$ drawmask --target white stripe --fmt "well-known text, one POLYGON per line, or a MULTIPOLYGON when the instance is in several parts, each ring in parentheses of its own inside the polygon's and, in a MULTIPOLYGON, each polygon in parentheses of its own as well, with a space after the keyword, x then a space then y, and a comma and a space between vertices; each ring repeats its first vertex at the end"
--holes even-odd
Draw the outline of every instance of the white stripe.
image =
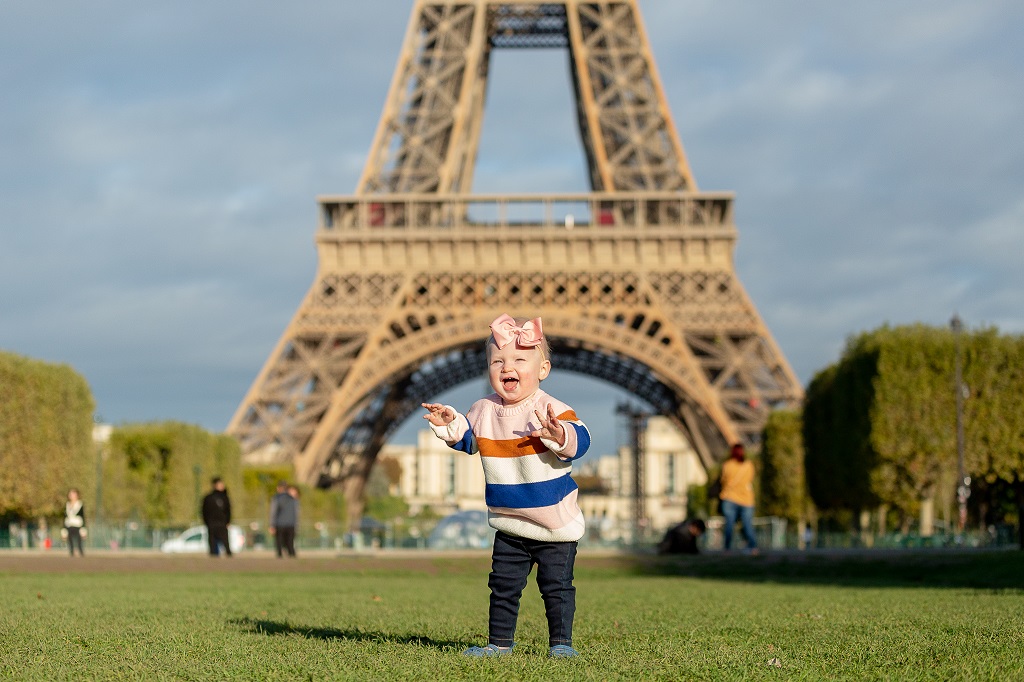
POLYGON ((571 473, 571 463, 560 460, 548 451, 539 455, 531 455, 510 458, 498 457, 481 457, 486 481, 491 484, 516 484, 528 482, 542 482, 552 480, 571 473))

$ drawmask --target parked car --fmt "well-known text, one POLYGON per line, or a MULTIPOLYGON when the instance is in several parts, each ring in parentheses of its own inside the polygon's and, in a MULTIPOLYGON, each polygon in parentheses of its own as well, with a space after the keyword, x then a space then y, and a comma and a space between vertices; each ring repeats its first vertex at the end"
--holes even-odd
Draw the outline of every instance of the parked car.
MULTIPOLYGON (((168 553, 200 553, 209 551, 206 525, 192 527, 184 531, 179 535, 164 541, 161 545, 161 551, 168 553)), ((230 548, 233 553, 241 551, 245 545, 245 536, 243 530, 238 526, 229 524, 228 531, 230 548)))
POLYGON ((464 510, 453 514, 441 519, 429 536, 427 544, 429 548, 438 549, 488 548, 492 546, 495 534, 495 530, 488 525, 487 512, 480 510, 464 510))

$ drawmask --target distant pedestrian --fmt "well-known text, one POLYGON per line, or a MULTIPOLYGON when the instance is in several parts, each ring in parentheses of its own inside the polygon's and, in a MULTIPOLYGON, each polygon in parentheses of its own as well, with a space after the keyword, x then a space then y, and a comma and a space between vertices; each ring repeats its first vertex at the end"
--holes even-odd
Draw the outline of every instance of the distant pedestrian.
POLYGON ((669 529, 657 548, 659 554, 699 554, 698 540, 706 530, 706 522, 701 519, 687 519, 669 529))
POLYGON ((757 553, 757 545, 753 527, 753 519, 755 502, 753 484, 755 475, 754 464, 746 458, 743 445, 738 443, 732 446, 729 459, 723 465, 721 477, 722 491, 720 495, 722 513, 725 518, 724 531, 724 548, 728 551, 731 547, 734 528, 738 518, 741 522, 743 534, 749 550, 753 553, 757 553))
POLYGON ((84 505, 76 488, 72 488, 68 491, 65 509, 65 516, 63 525, 62 536, 66 538, 70 554, 73 558, 76 544, 80 555, 84 557, 83 538, 87 536, 87 531, 85 525, 85 516, 84 505))
POLYGON ((219 556, 219 547, 223 546, 225 553, 228 557, 232 556, 229 538, 228 527, 231 521, 231 506, 224 482, 221 478, 216 477, 211 480, 213 490, 204 497, 202 505, 202 512, 203 522, 207 526, 209 549, 210 556, 219 556))
POLYGON ((280 481, 277 485, 277 491, 271 500, 269 525, 270 533, 275 537, 275 549, 278 558, 282 558, 285 552, 291 557, 296 557, 294 542, 296 531, 298 512, 298 500, 289 491, 289 487, 286 482, 280 481))
POLYGON ((804 526, 803 533, 803 549, 809 549, 813 547, 814 539, 814 532, 809 522, 804 526))

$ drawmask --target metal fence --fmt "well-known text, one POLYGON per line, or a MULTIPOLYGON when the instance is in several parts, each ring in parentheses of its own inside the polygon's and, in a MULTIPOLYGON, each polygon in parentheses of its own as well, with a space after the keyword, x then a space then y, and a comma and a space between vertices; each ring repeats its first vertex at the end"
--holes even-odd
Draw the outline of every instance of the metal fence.
MULTIPOLYGON (((1017 527, 1002 525, 961 533, 941 532, 925 537, 912 533, 869 534, 852 531, 815 533, 801 537, 796 527, 779 517, 760 517, 753 520, 758 547, 765 550, 806 549, 889 549, 933 547, 1010 547, 1019 544, 1017 527)), ((296 539, 296 549, 338 551, 382 548, 425 549, 452 548, 488 548, 491 544, 479 529, 466 531, 466 542, 431 542, 431 533, 442 520, 401 519, 389 523, 366 518, 358 532, 352 532, 343 524, 335 522, 312 522, 300 525, 296 539)), ((90 524, 83 543, 87 551, 101 549, 107 551, 143 550, 159 551, 164 542, 188 530, 183 527, 152 527, 136 521, 112 521, 90 524)), ((589 548, 651 550, 661 539, 666 529, 641 527, 638 534, 630 522, 610 522, 606 519, 589 521, 587 534, 580 542, 580 547, 589 548)), ((61 536, 61 527, 27 522, 0 525, 0 550, 67 550, 67 543, 61 536)), ((264 522, 240 520, 237 524, 245 534, 245 551, 273 551, 275 538, 268 533, 264 522)), ((707 518, 707 531, 700 540, 701 547, 708 552, 723 549, 723 517, 707 518)), ((738 527, 734 537, 734 548, 743 548, 745 544, 738 527)))

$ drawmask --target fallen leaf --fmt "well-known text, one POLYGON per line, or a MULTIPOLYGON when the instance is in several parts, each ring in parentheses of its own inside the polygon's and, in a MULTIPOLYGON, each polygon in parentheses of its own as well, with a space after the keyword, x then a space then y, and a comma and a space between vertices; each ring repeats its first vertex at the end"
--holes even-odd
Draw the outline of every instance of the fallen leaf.
POLYGON ((372 600, 376 602, 380 602, 383 601, 382 597, 381 597, 378 595, 373 595, 372 600))
POLYGON ((773 667, 780 668, 782 667, 782 663, 780 659, 776 657, 769 660, 768 665, 773 667))

